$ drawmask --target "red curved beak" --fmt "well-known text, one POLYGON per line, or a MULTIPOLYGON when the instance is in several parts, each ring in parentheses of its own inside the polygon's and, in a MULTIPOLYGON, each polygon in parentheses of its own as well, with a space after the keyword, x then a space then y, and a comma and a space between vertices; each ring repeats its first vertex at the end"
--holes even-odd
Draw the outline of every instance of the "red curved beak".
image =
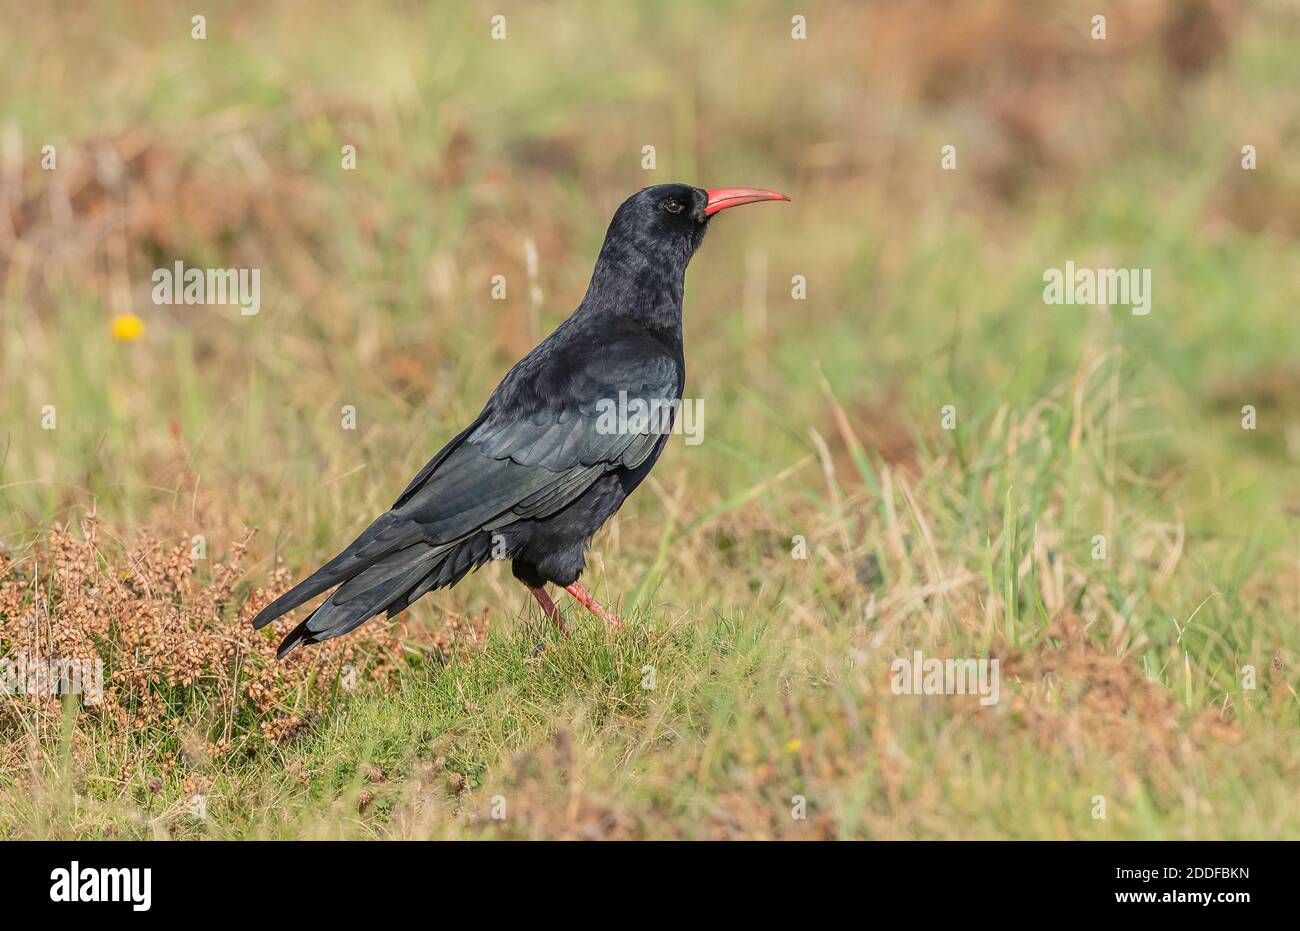
POLYGON ((721 188, 707 190, 708 199, 705 211, 706 216, 710 216, 722 210, 737 206, 764 201, 778 200, 789 201, 788 195, 768 190, 743 188, 721 188))

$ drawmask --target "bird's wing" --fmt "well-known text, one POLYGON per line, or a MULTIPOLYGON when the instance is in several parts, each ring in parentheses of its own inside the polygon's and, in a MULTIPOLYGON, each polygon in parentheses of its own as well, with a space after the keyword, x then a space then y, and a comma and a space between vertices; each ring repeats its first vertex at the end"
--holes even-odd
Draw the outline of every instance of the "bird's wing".
POLYGON ((454 449, 442 453, 426 467, 424 480, 408 489, 397 502, 393 512, 423 526, 427 540, 443 542, 519 517, 543 517, 569 504, 605 471, 639 466, 671 427, 680 385, 680 372, 670 357, 659 355, 633 361, 592 358, 575 370, 563 374, 565 384, 531 388, 494 398, 483 416, 454 449), (530 391, 540 403, 528 404, 530 391))
POLYGON ((477 532, 499 528, 521 519, 547 517, 571 503, 608 470, 641 466, 671 426, 671 416, 681 388, 681 371, 670 356, 612 352, 603 356, 589 356, 565 373, 547 365, 542 374, 550 383, 532 379, 503 383, 480 416, 428 462, 395 503, 340 554, 261 611, 253 622, 258 628, 322 592, 343 583, 311 618, 298 638, 336 636, 382 610, 434 572, 456 543, 477 532), (666 417, 638 417, 642 410, 668 411, 666 417))

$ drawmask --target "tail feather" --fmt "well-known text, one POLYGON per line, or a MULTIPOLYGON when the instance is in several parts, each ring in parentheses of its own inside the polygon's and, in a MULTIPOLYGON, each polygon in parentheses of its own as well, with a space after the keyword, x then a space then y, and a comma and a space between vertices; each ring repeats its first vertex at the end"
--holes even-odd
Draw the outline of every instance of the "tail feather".
POLYGON ((448 547, 416 544, 381 559, 343 584, 310 615, 287 635, 278 648, 277 658, 282 658, 299 644, 318 643, 347 633, 404 598, 405 593, 430 572, 431 565, 445 556, 448 547))
POLYGON ((394 617, 429 591, 454 586, 470 571, 479 567, 492 558, 493 535, 483 533, 462 541, 456 545, 449 547, 430 565, 429 570, 411 589, 400 596, 388 606, 388 618, 394 617))
POLYGON ((491 557, 493 536, 485 532, 447 543, 432 544, 419 537, 419 525, 388 512, 372 524, 349 547, 302 582, 265 607, 254 619, 254 628, 261 628, 280 616, 332 587, 334 591, 284 638, 276 653, 281 659, 300 644, 314 644, 346 634, 375 615, 386 611, 392 618, 430 590, 451 586, 491 557))
POLYGON ((310 576, 263 608, 252 622, 253 629, 260 629, 277 618, 323 592, 360 574, 375 562, 402 548, 410 545, 420 538, 421 532, 417 524, 399 517, 390 511, 378 518, 350 545, 310 576))
POLYGON ((415 559, 427 571, 437 558, 453 548, 454 544, 431 545, 424 543, 418 543, 376 561, 350 579, 334 593, 331 599, 339 604, 346 604, 357 598, 379 589, 398 577, 407 575, 415 559))

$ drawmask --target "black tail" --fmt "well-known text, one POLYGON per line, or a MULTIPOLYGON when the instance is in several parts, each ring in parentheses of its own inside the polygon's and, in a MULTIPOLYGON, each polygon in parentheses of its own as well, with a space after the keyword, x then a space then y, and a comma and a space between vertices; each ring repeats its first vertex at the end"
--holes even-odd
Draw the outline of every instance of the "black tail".
POLYGON ((346 634, 373 616, 401 603, 405 607, 408 594, 445 559, 452 544, 435 545, 419 542, 374 560, 346 580, 306 619, 291 631, 279 646, 276 658, 281 658, 301 643, 312 644, 346 634))
POLYGON ((430 590, 452 586, 471 570, 490 559, 491 534, 482 532, 457 541, 435 544, 423 540, 419 525, 390 511, 374 522, 349 547, 302 582, 265 607, 252 622, 257 630, 326 590, 338 586, 335 591, 287 635, 278 648, 277 658, 282 658, 300 644, 313 644, 345 634, 384 610, 392 617, 430 590))
POLYGON ((324 591, 356 576, 373 563, 396 550, 414 543, 421 535, 419 526, 389 511, 377 519, 345 549, 310 576, 263 608, 252 622, 253 629, 260 629, 275 619, 324 591))
MULTIPOLYGON (((349 588, 348 600, 355 610, 367 606, 393 583, 394 575, 384 570, 403 565, 405 561, 426 558, 445 548, 419 543, 422 534, 418 525, 389 511, 373 522, 354 542, 310 576, 263 608, 253 620, 253 628, 258 630, 319 594, 342 583, 349 588), (370 597, 357 597, 370 592, 370 597)), ((297 642, 302 642, 324 628, 315 626, 316 617, 331 603, 327 602, 287 637, 278 654, 282 657, 297 642), (310 630, 305 624, 314 624, 310 630)), ((355 621, 353 627, 387 605, 386 604, 355 621)), ((316 635, 316 640, 328 638, 316 635)))

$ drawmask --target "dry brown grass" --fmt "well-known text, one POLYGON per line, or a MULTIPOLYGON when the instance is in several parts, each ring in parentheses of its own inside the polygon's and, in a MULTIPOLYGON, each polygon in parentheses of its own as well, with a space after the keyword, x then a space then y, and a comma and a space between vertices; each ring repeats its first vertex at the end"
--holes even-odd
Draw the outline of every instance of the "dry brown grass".
MULTIPOLYGON (((103 701, 83 705, 91 721, 113 724, 126 740, 131 732, 169 731, 182 721, 203 730, 202 752, 211 758, 248 751, 260 741, 280 742, 292 736, 332 701, 343 677, 349 688, 387 687, 399 671, 402 632, 380 625, 369 625, 360 635, 275 662, 275 631, 254 632, 249 623, 259 607, 291 585, 291 573, 281 564, 271 574, 266 587, 247 588, 243 563, 252 535, 234 544, 226 560, 214 563, 207 578, 199 576, 192 544, 143 539, 126 551, 101 546, 99 519, 92 511, 77 532, 56 524, 44 545, 18 561, 0 554, 0 640, 8 654, 103 662, 103 701)), ((58 732, 62 717, 60 696, 32 694, 0 704, 0 725, 17 739, 58 732)), ((449 653, 459 639, 458 627, 439 635, 438 648, 449 653)))

